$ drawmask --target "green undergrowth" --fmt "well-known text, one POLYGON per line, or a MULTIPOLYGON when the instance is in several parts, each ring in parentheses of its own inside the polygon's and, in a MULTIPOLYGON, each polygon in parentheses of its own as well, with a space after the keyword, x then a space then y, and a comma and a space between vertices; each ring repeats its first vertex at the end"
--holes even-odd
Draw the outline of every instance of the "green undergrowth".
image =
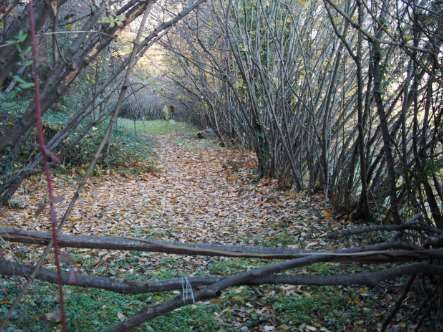
MULTIPOLYGON (((157 294, 127 295, 101 290, 68 286, 64 287, 66 314, 68 322, 68 331, 102 331, 110 327, 126 317, 135 314, 147 305, 167 300, 175 296, 170 294, 157 294)), ((19 329, 23 331, 58 331, 57 319, 53 315, 58 308, 57 299, 57 290, 55 285, 50 285, 40 282, 35 282, 30 293, 13 314, 9 327, 9 331, 15 331, 19 329)), ((182 309, 163 317, 157 318, 142 326, 138 331, 188 331, 192 330, 203 331, 209 331, 218 330, 220 324, 213 318, 217 306, 201 304, 196 304, 182 309)), ((0 300, 3 304, 8 303, 8 299, 17 295, 19 291, 12 280, 1 280, 0 300)), ((8 306, 2 305, 0 309, 0 322, 5 316, 8 306)))
MULTIPOLYGON (((150 171, 154 169, 154 156, 152 150, 152 146, 146 138, 139 137, 129 132, 125 132, 117 129, 113 132, 111 141, 109 148, 105 148, 104 157, 99 160, 98 165, 98 169, 112 169, 120 171, 118 172, 138 173, 142 171, 150 171)), ((69 154, 70 165, 77 166, 81 166, 88 165, 94 157, 95 152, 103 137, 104 131, 101 127, 97 134, 93 134, 86 139, 82 144, 74 147, 70 147, 69 154)))
MULTIPOLYGON (((361 329, 367 328, 370 320, 383 318, 373 316, 379 311, 375 309, 376 301, 371 289, 350 287, 271 285, 263 285, 258 287, 243 286, 231 288, 222 292, 219 298, 188 306, 143 324, 137 331, 238 331, 246 327, 251 331, 263 330, 265 326, 275 327, 275 331, 297 331, 304 325, 327 331, 337 331, 361 329)), ((139 252, 127 252, 104 259, 108 253, 102 250, 92 250, 87 254, 81 250, 71 249, 70 254, 71 261, 87 273, 134 281, 146 281, 150 279, 164 280, 189 275, 205 275, 226 276, 267 264, 269 261, 255 259, 211 257, 205 268, 197 269, 188 266, 183 256, 169 255, 158 260, 156 266, 150 266, 151 258, 158 258, 158 254, 139 252)), ((102 331, 137 312, 147 305, 159 303, 180 295, 180 291, 137 295, 127 295, 101 290, 67 286, 65 290, 66 294, 66 309, 70 331, 102 331)), ((57 286, 37 281, 33 285, 31 293, 14 314, 11 327, 25 331, 55 331, 58 325, 44 317, 57 307, 57 286)), ((318 263, 310 266, 293 270, 291 273, 306 273, 316 275, 329 275, 339 273, 343 267, 335 263, 318 263)), ((0 303, 7 304, 18 294, 17 284, 11 278, 0 279, 0 303)), ((0 309, 0 319, 5 316, 6 305, 0 309)))
MULTIPOLYGON (((119 118, 112 134, 112 138, 110 146, 105 148, 103 155, 98 164, 99 168, 113 168, 122 171, 148 171, 154 168, 153 162, 155 158, 152 148, 155 143, 154 137, 164 135, 173 134, 191 137, 197 130, 187 123, 181 122, 160 120, 142 121, 135 121, 123 118, 119 118)), ((91 130, 79 143, 77 140, 78 136, 74 135, 61 149, 60 153, 64 161, 63 167, 74 167, 86 165, 92 160, 99 145, 104 136, 108 124, 107 120, 91 130)), ((45 117, 45 122, 48 128, 55 132, 62 128, 66 120, 62 113, 54 113, 45 117)))
MULTIPOLYGON (((145 135, 140 135, 134 131, 119 125, 113 131, 110 145, 103 150, 102 157, 98 160, 95 175, 100 175, 103 170, 113 170, 123 173, 137 173, 155 170, 155 157, 153 150, 154 141, 145 135)), ((61 161, 56 168, 57 172, 66 173, 77 172, 83 174, 93 158, 105 134, 109 121, 105 121, 88 131, 86 135, 83 134, 88 127, 87 123, 81 124, 74 134, 69 136, 59 147, 55 152, 61 161)), ((12 155, 10 161, 6 156, 0 168, 0 185, 7 180, 9 175, 13 174, 26 165, 30 157, 39 152, 35 144, 25 144, 12 155)), ((64 111, 48 112, 44 115, 43 122, 46 141, 50 140, 57 132, 64 128, 70 117, 69 113, 64 111)), ((138 121, 137 126, 147 126, 160 127, 156 120, 152 125, 149 121, 138 121)), ((180 129, 185 127, 181 124, 180 129)))
MULTIPOLYGON (((155 136, 174 134, 180 139, 185 140, 193 137, 197 131, 192 125, 181 122, 160 120, 144 121, 136 121, 119 118, 113 131, 110 146, 106 146, 96 166, 95 175, 99 175, 108 170, 112 170, 121 173, 137 174, 141 172, 156 171, 156 157, 152 149, 156 143, 155 136)), ((62 162, 57 166, 56 171, 62 173, 78 173, 83 176, 89 164, 93 158, 105 134, 109 121, 105 121, 88 131, 86 135, 82 134, 87 127, 87 123, 80 125, 76 132, 63 142, 56 152, 62 162)), ((34 144, 24 144, 11 161, 6 158, 0 169, 0 185, 7 180, 9 174, 13 174, 27 164, 30 155, 34 155, 39 152, 34 144)), ((50 140, 59 130, 63 129, 70 117, 69 111, 64 110, 55 112, 51 111, 46 113, 43 119, 46 141, 50 140)))
MULTIPOLYGON (((145 137, 141 137, 132 132, 117 127, 113 131, 109 146, 105 146, 102 155, 98 162, 98 172, 101 169, 113 169, 122 172, 137 173, 141 171, 151 171, 154 167, 153 161, 154 157, 152 150, 152 142, 145 137)), ((63 159, 62 168, 83 167, 89 164, 94 157, 97 150, 106 133, 108 122, 92 128, 92 130, 78 143, 76 135, 61 148, 60 153, 63 159)))
MULTIPOLYGON (((368 289, 361 289, 330 287, 274 286, 249 287, 242 286, 223 291, 219 299, 187 306, 162 317, 157 318, 142 325, 137 331, 237 331, 244 326, 252 330, 265 325, 275 326, 277 331, 295 331, 303 324, 340 332, 350 326, 363 326, 371 316, 373 301, 365 295, 368 289)), ((168 300, 178 295, 178 291, 171 293, 158 293, 135 295, 125 295, 102 290, 65 286, 66 310, 70 331, 103 331, 121 320, 140 311, 143 307, 168 300)), ((26 331, 56 331, 58 325, 50 315, 57 309, 57 286, 36 281, 33 286, 31 292, 13 314, 10 327, 26 331)), ((1 281, 0 302, 6 304, 18 294, 16 283, 8 278, 1 281)), ((164 270, 156 277, 167 278, 175 276, 178 272, 164 270)), ((0 309, 0 316, 4 318, 8 306, 2 305, 0 309)))

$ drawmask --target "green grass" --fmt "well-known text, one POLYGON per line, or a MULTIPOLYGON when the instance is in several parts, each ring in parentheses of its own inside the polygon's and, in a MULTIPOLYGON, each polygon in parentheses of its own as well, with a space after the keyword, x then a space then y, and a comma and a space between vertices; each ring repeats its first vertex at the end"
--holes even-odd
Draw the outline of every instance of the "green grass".
POLYGON ((197 139, 199 140, 192 139, 188 139, 191 137, 178 137, 176 141, 176 144, 180 145, 187 149, 187 150, 195 152, 199 150, 209 149, 219 149, 221 148, 219 144, 218 145, 217 140, 211 139, 197 139))
POLYGON ((226 275, 234 273, 243 271, 261 265, 258 263, 254 264, 253 260, 241 258, 223 259, 225 258, 216 258, 211 261, 208 266, 208 269, 211 274, 226 275))
POLYGON ((298 244, 297 238, 292 234, 290 233, 285 229, 279 229, 279 232, 265 237, 258 237, 255 239, 255 245, 258 245, 272 247, 286 247, 290 245, 294 245, 298 244))
POLYGON ((208 139, 194 139, 198 130, 197 128, 188 123, 171 120, 170 121, 164 120, 136 121, 122 118, 119 118, 118 123, 118 129, 125 132, 129 132, 137 136, 146 137, 151 137, 167 135, 175 135, 175 143, 190 151, 196 151, 209 148, 216 149, 220 148, 216 140, 208 139))
POLYGON ((348 327, 356 328, 366 322, 371 318, 371 314, 374 303, 372 299, 361 297, 356 289, 350 288, 324 286, 322 287, 303 287, 301 294, 296 294, 289 296, 283 296, 277 293, 275 297, 270 299, 270 304, 273 306, 279 325, 293 327, 303 324, 313 325, 319 327, 325 327, 331 330, 344 330, 348 327))
MULTIPOLYGON (((123 318, 135 314, 147 305, 167 300, 172 295, 162 294, 124 295, 101 290, 65 286, 65 304, 69 331, 102 331, 119 322, 119 317, 123 318)), ((15 331, 19 329, 25 331, 57 331, 58 324, 44 318, 48 313, 52 313, 57 307, 57 291, 56 286, 39 282, 35 282, 30 295, 20 305, 14 314, 10 322, 9 331, 15 331)), ((196 304, 184 308, 168 315, 154 319, 140 327, 138 331, 211 331, 219 329, 219 324, 214 318, 214 313, 218 309, 217 305, 196 304)), ((12 281, 2 281, 1 286, 0 301, 6 301, 3 292, 8 292, 8 299, 18 294, 18 290, 12 281)), ((4 317, 8 306, 2 305, 0 309, 0 317, 4 317)))
MULTIPOLYGON (((152 150, 155 140, 151 137, 162 135, 173 134, 192 137, 197 130, 187 123, 161 120, 145 121, 135 121, 119 118, 116 127, 113 132, 110 147, 104 153, 105 157, 99 160, 97 172, 99 174, 101 168, 111 168, 120 172, 136 174, 145 171, 150 171, 155 169, 155 157, 152 150)), ((93 158, 96 150, 104 136, 109 121, 106 121, 95 128, 78 144, 74 145, 69 142, 63 146, 60 153, 63 159, 63 167, 69 168, 88 165, 93 158)), ((59 126, 62 120, 54 116, 49 119, 52 126, 59 126)))
POLYGON ((162 120, 140 121, 135 121, 135 130, 134 127, 134 121, 129 119, 119 118, 118 121, 118 128, 136 133, 142 135, 154 135, 152 136, 161 135, 175 134, 184 135, 191 135, 197 132, 197 129, 188 123, 171 120, 170 121, 162 120))

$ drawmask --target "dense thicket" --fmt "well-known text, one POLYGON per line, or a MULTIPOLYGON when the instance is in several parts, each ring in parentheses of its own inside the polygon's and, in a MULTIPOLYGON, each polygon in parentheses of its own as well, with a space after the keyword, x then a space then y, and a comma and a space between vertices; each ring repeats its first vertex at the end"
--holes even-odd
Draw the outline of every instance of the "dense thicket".
POLYGON ((339 212, 350 213, 356 220, 385 219, 398 223, 420 214, 433 224, 443 227, 442 206, 442 138, 442 79, 443 5, 441 1, 363 1, 240 0, 236 1, 212 1, 187 20, 187 25, 162 43, 173 57, 175 66, 168 76, 183 97, 181 101, 184 106, 201 116, 193 117, 212 126, 228 143, 233 140, 253 149, 257 155, 259 175, 280 177, 298 190, 323 191, 339 212))
MULTIPOLYGON (((42 88, 41 101, 48 149, 55 152, 61 149, 66 153, 63 160, 79 149, 79 145, 85 146, 99 139, 104 130, 94 131, 115 112, 131 117, 144 117, 144 114, 161 113, 160 98, 146 87, 147 83, 134 75, 125 80, 125 75, 130 59, 129 51, 133 46, 134 32, 140 24, 140 17, 146 9, 150 10, 156 1, 102 1, 89 3, 73 1, 55 1, 35 0, 33 4, 40 51, 37 69, 42 88)), ((31 74, 31 45, 28 14, 30 5, 10 0, 1 10, 0 61, 0 203, 6 203, 26 177, 40 170, 41 157, 36 148, 34 125, 33 85, 31 74)), ((140 42, 134 49, 134 65, 145 53, 154 41, 162 37, 175 23, 192 10, 192 6, 186 8, 177 16, 170 14, 162 16, 161 20, 153 16, 149 16, 149 32, 142 35, 140 42)), ((169 5, 176 11, 184 6, 173 3, 169 5)))

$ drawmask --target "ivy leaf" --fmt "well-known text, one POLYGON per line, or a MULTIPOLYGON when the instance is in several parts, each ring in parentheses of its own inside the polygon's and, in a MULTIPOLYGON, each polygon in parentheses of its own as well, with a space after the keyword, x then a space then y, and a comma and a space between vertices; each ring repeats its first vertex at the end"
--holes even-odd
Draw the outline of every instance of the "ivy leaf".
POLYGON ((25 41, 28 35, 26 32, 22 31, 20 31, 16 39, 17 42, 21 43, 25 41))
POLYGON ((14 79, 18 84, 20 89, 24 90, 32 88, 34 85, 34 83, 25 81, 25 80, 20 77, 21 76, 16 75, 15 74, 14 79))

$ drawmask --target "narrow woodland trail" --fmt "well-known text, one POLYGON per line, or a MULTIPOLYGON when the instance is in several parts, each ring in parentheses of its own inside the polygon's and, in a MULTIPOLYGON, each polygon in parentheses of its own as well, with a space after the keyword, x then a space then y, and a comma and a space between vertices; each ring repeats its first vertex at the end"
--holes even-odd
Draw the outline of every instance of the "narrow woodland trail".
MULTIPOLYGON (((104 235, 148 235, 160 238, 189 241, 233 243, 255 243, 262 239, 266 242, 279 237, 282 230, 294 236, 291 240, 305 246, 304 239, 308 228, 315 231, 315 224, 327 223, 320 208, 321 196, 316 200, 311 197, 289 191, 278 190, 276 181, 264 179, 257 183, 254 172, 255 162, 253 155, 247 153, 218 147, 216 143, 186 138, 172 134, 155 137, 156 145, 155 151, 158 157, 158 168, 157 172, 132 175, 115 173, 91 178, 64 230, 66 232, 104 235)), ((19 210, 10 209, 4 213, 5 226, 17 226, 35 229, 45 229, 47 224, 42 221, 46 212, 41 210, 42 200, 37 190, 42 184, 34 180, 26 183, 21 194, 30 205, 25 209, 19 210)), ((67 176, 58 176, 56 180, 58 200, 57 208, 60 215, 69 200, 75 186, 74 180, 67 176)), ((315 237, 321 235, 320 227, 315 237)))
MULTIPOLYGON (((304 248, 319 248, 326 246, 321 236, 331 230, 332 221, 327 211, 322 209, 322 196, 310 197, 287 190, 280 190, 275 180, 265 179, 258 181, 255 174, 255 159, 251 153, 219 147, 216 142, 194 139, 190 135, 168 134, 148 138, 156 143, 154 148, 157 164, 155 171, 137 174, 111 172, 90 179, 64 229, 65 233, 97 235, 110 235, 195 242, 238 244, 249 244, 265 246, 290 246, 304 248)), ((2 226, 39 230, 49 230, 48 212, 44 205, 44 181, 35 178, 26 182, 19 193, 19 197, 27 202, 26 209, 10 209, 3 211, 2 226)), ((56 179, 57 211, 60 216, 71 198, 77 183, 74 176, 58 175, 56 179)), ((207 258, 188 257, 184 258, 189 264, 180 266, 183 272, 195 271, 196 267, 204 269, 208 262, 207 258)), ((117 259, 128 253, 85 250, 81 255, 106 256, 98 265, 117 259)), ((165 254, 149 254, 143 262, 144 266, 149 266, 152 271, 160 267, 165 254)))
MULTIPOLYGON (((155 209, 151 211, 154 224, 150 225, 171 230, 170 236, 178 240, 209 242, 213 241, 229 243, 238 242, 249 242, 265 234, 271 238, 275 233, 272 228, 279 228, 285 223, 296 220, 306 220, 306 209, 317 208, 302 197, 297 198, 293 193, 277 191, 275 181, 255 183, 255 160, 252 155, 213 146, 203 146, 209 142, 189 141, 185 145, 174 142, 174 137, 160 137, 158 153, 162 170, 158 177, 151 177, 145 188, 155 209)), ((291 222, 291 227, 298 227, 291 222)))

